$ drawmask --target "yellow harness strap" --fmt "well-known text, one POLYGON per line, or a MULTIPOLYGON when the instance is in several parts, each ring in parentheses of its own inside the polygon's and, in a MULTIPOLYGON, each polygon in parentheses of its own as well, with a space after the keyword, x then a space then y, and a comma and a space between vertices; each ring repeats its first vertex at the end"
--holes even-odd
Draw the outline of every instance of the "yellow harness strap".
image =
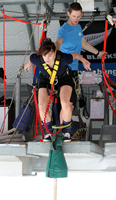
POLYGON ((56 60, 54 65, 53 70, 50 81, 50 84, 53 84, 55 79, 55 77, 57 73, 59 67, 60 61, 56 60))
POLYGON ((56 57, 55 63, 53 69, 53 71, 51 71, 49 66, 45 63, 41 55, 40 59, 44 68, 50 76, 51 77, 50 80, 50 84, 53 84, 57 73, 58 71, 59 66, 60 62, 60 58, 61 56, 60 52, 57 52, 56 57))
POLYGON ((46 63, 41 64, 45 67, 44 68, 51 77, 52 73, 50 69, 47 65, 46 63))

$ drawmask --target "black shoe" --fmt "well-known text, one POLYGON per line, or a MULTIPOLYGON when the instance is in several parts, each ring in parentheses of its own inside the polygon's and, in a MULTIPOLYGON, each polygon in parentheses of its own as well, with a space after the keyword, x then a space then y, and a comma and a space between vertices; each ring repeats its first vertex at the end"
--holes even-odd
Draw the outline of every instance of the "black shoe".
POLYGON ((70 142, 71 140, 71 138, 70 133, 64 133, 63 136, 63 141, 66 142, 70 142))
POLYGON ((51 134, 46 134, 45 139, 44 137, 43 142, 51 142, 51 134))

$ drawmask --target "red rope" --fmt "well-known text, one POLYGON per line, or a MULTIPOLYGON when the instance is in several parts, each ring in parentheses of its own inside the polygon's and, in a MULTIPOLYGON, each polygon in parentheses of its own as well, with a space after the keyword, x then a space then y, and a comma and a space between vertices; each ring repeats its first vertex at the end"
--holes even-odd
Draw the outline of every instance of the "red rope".
POLYGON ((4 79, 3 83, 4 87, 4 116, 3 127, 1 133, 3 133, 5 124, 6 108, 6 86, 5 73, 5 18, 3 15, 3 52, 4 66, 4 79))
MULTIPOLYGON (((41 121, 39 113, 37 101, 36 96, 36 88, 34 88, 34 101, 37 113, 37 116, 39 123, 42 136, 43 140, 44 139, 44 135, 41 123, 41 121)), ((2 12, 3 16, 3 23, 4 25, 5 17, 19 22, 30 24, 34 24, 41 25, 41 23, 32 23, 22 20, 12 17, 11 17, 7 15, 3 13, 5 12, 2 12)), ((49 101, 48 107, 47 107, 44 120, 44 125, 46 129, 50 134, 55 135, 59 133, 61 129, 60 129, 55 133, 54 134, 50 132, 49 131, 46 124, 46 118, 48 110, 50 105, 50 100, 53 98, 51 97, 49 101)), ((5 27, 3 24, 3 38, 4 36, 3 42, 4 40, 3 44, 4 64, 4 70, 5 68, 5 27)), ((44 29, 46 24, 44 22, 43 25, 42 34, 40 40, 39 47, 40 49, 40 45, 42 41, 42 40, 45 36, 44 29)), ((6 82, 4 79, 4 96, 6 99, 6 82)), ((4 101, 4 106, 6 109, 6 101, 4 101)), ((54 90, 51 90, 51 94, 53 91, 54 90)), ((4 76, 5 78, 5 74, 4 72, 4 76)), ((52 89, 52 84, 51 87, 52 89)))
MULTIPOLYGON (((37 121, 38 120, 34 120, 33 123, 33 137, 34 139, 37 135, 38 137, 38 134, 37 129, 38 129, 37 125, 37 121), (36 134, 35 131, 35 124, 36 126, 36 134), (34 133, 35 133, 35 134, 34 135, 34 133)), ((34 67, 33 73, 33 77, 34 77, 36 68, 36 64, 34 67)), ((36 111, 35 113, 35 119, 36 119, 36 111)), ((35 106, 35 108, 36 108, 36 107, 35 106)))
MULTIPOLYGON (((105 55, 102 56, 102 62, 101 60, 102 64, 102 70, 104 81, 105 91, 108 102, 115 116, 116 114, 116 112, 113 108, 110 101, 109 100, 108 92, 107 91, 107 87, 109 89, 110 93, 112 96, 115 102, 116 100, 116 99, 115 99, 112 91, 111 88, 108 83, 106 77, 109 79, 109 75, 105 72, 104 63, 105 65, 105 55)), ((105 30, 104 41, 104 45, 103 50, 106 51, 106 47, 107 37, 108 21, 107 19, 105 22, 105 30)))
POLYGON ((36 113, 34 113, 33 126, 33 138, 37 137, 34 135, 35 129, 35 125, 36 113))
MULTIPOLYGON (((39 119, 38 118, 40 128, 41 134, 44 140, 44 136, 43 129, 41 123, 40 115, 39 112, 38 105, 36 106, 35 104, 36 109, 36 113, 38 113, 39 119)), ((45 38, 44 29, 46 24, 44 23, 43 22, 42 34, 40 39, 39 46, 38 51, 39 49, 43 38, 44 40, 45 38)), ((33 138, 36 138, 34 137, 38 136, 38 134, 37 127, 38 129, 37 124, 37 119, 36 122, 36 132, 34 136, 34 128, 33 131, 33 138)), ((36 64, 34 67, 33 78, 35 76, 36 64)), ((36 92, 34 92, 34 97, 36 100, 37 102, 36 96, 36 92)), ((33 124, 33 126, 34 126, 34 125, 33 124)))
MULTIPOLYGON (((36 115, 39 122, 40 130, 41 131, 42 139, 44 139, 44 135, 41 122, 39 111, 38 106, 36 94, 36 87, 34 87, 34 100, 36 111, 36 115)), ((37 134, 36 136, 38 136, 37 134)))
POLYGON ((110 83, 108 83, 106 78, 107 77, 107 73, 105 71, 103 75, 104 76, 105 84, 107 87, 105 88, 108 88, 115 102, 116 100, 113 93, 111 88, 109 84, 110 83), (106 74, 106 77, 105 76, 106 74))
MULTIPOLYGON (((104 83, 106 96, 109 104, 115 116, 116 115, 116 111, 112 108, 114 107, 112 106, 110 101, 109 98, 106 85, 107 81, 103 72, 104 83)), ((112 91, 109 87, 108 89, 111 91, 109 92, 112 93, 112 91)), ((102 73, 103 71, 103 63, 102 65, 102 73)), ((116 100, 114 98, 112 99, 116 100)), ((112 96, 114 97, 114 95, 112 96)), ((112 95, 113 94, 111 94, 111 95, 112 95)))
POLYGON ((23 23, 36 25, 34 24, 38 25, 41 25, 41 23, 33 23, 22 20, 12 17, 11 17, 7 15, 3 13, 5 12, 2 12, 3 16, 9 19, 11 19, 15 21, 22 22, 23 23))
POLYGON ((111 80, 109 75, 105 72, 105 74, 110 82, 115 86, 116 86, 116 82, 114 82, 111 80))
POLYGON ((44 120, 44 125, 46 129, 49 134, 54 135, 58 134, 61 130, 61 128, 55 133, 50 132, 46 124, 46 121, 47 113, 49 109, 51 100, 52 100, 52 97, 54 85, 52 83, 51 85, 51 91, 49 100, 47 108, 45 113, 44 120))
MULTIPOLYGON (((4 121, 5 123, 6 108, 6 88, 5 73, 5 18, 11 19, 16 21, 28 24, 31 24, 36 25, 34 24, 38 25, 41 25, 41 23, 33 23, 22 20, 12 17, 11 17, 7 15, 3 13, 5 12, 2 12, 3 16, 3 49, 4 63, 4 121)), ((43 129, 41 127, 41 123, 39 123, 41 131, 42 136, 44 139, 43 129)), ((39 111, 36 113, 38 113, 37 118, 38 116, 38 121, 40 117, 39 116, 39 111)), ((4 123, 3 126, 2 133, 4 129, 4 123)), ((36 136, 38 136, 38 134, 36 131, 36 136)), ((44 24, 43 25, 44 27, 44 24)), ((44 31, 44 28, 43 29, 44 31)))
POLYGON ((44 30, 46 25, 46 23, 43 23, 42 33, 41 36, 39 44, 39 49, 41 45, 43 39, 45 39, 45 34, 44 30))

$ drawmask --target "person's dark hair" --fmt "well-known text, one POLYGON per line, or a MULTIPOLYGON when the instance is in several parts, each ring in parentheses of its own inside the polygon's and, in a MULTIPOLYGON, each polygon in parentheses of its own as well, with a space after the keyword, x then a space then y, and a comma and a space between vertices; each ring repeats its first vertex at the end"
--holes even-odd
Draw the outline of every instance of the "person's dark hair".
POLYGON ((74 2, 70 4, 69 7, 68 11, 71 13, 73 11, 71 10, 80 11, 82 12, 82 8, 80 4, 81 3, 75 2, 74 2))
POLYGON ((50 38, 46 38, 43 43, 39 49, 37 53, 37 55, 44 55, 44 56, 50 52, 51 51, 55 52, 56 48, 55 44, 54 44, 50 38))

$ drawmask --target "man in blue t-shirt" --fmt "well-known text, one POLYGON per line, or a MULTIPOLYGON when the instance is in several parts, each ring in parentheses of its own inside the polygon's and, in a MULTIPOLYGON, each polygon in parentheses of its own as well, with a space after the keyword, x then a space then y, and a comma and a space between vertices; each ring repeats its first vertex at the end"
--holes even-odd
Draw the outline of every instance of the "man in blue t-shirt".
MULTIPOLYGON (((75 52, 79 54, 80 54, 81 50, 81 46, 88 51, 96 55, 97 56, 101 57, 104 55, 102 54, 107 54, 107 52, 98 50, 89 43, 86 40, 83 34, 81 26, 80 27, 79 22, 82 16, 82 8, 80 4, 76 2, 70 4, 67 14, 69 18, 67 22, 62 25, 58 31, 57 35, 57 39, 55 43, 57 49, 62 51, 64 53, 68 53, 75 52)), ((76 89, 78 86, 78 60, 76 59, 72 60, 74 61, 68 66, 71 68, 72 72, 72 76, 75 83, 76 89)), ((74 107, 72 105, 72 111, 74 107)), ((84 68, 88 70, 85 66, 84 68)), ((62 117, 62 112, 61 115, 62 117)))
MULTIPOLYGON (((82 8, 80 4, 76 2, 72 3, 70 5, 67 13, 69 18, 67 22, 62 25, 58 31, 57 35, 56 46, 57 49, 63 51, 61 52, 68 53, 75 52, 79 54, 80 54, 81 50, 81 46, 88 51, 96 55, 97 56, 102 57, 103 54, 107 54, 106 52, 102 51, 100 51, 95 48, 89 43, 86 40, 83 34, 81 26, 80 27, 79 22, 83 13, 82 12, 82 8)), ((74 71, 78 71, 78 60, 75 59, 70 65, 69 65, 73 72, 74 71)))

